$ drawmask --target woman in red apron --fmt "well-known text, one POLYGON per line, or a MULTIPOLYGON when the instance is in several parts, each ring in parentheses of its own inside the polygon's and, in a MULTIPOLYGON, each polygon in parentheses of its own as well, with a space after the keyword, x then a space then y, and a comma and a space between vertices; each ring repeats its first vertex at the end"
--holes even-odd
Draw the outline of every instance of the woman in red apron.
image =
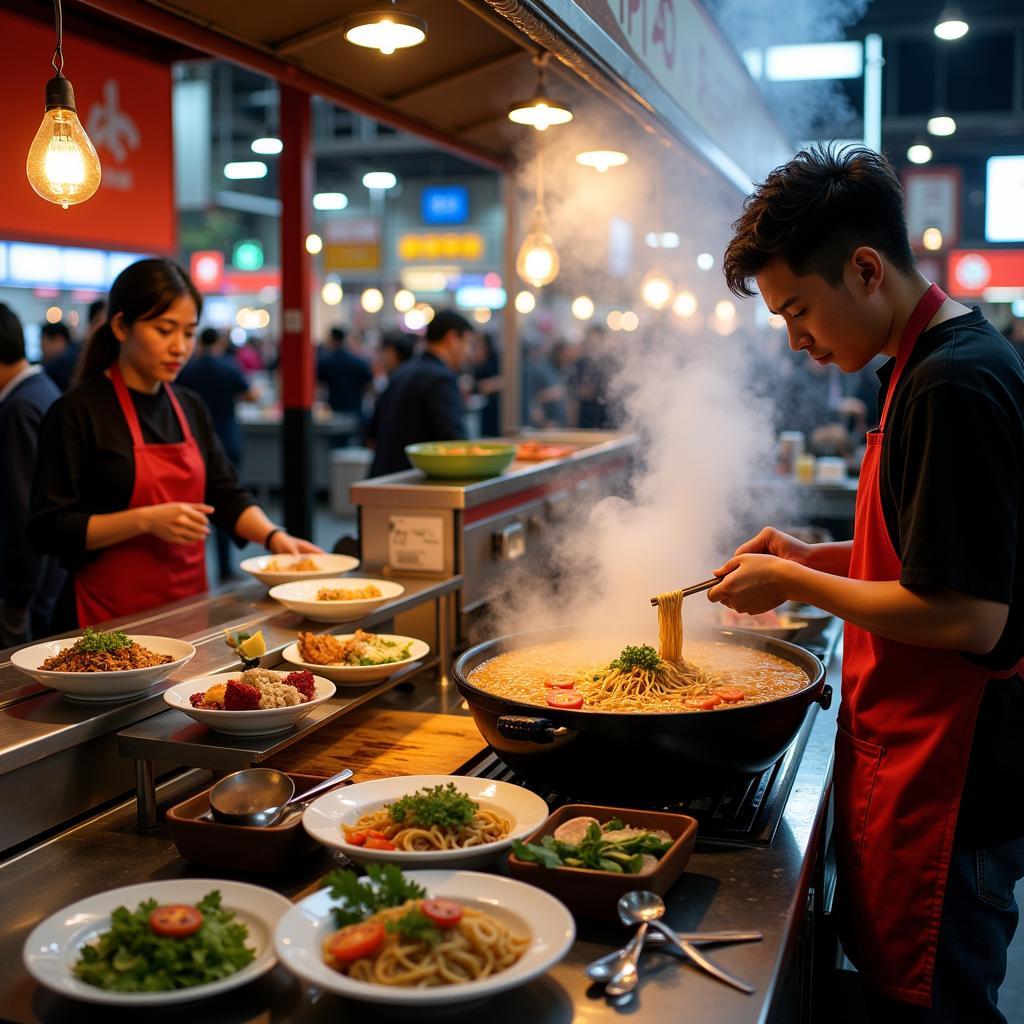
MULTIPOLYGON (((968 497, 935 481, 949 479, 943 461, 960 465, 962 486, 971 478, 970 458, 956 443, 957 398, 970 431, 972 414, 991 417, 990 442, 1007 462, 982 519, 1005 541, 1005 560, 1012 564, 1024 556, 1018 511, 1020 473, 1014 449, 1024 448, 1024 429, 1013 404, 1024 406, 1024 369, 980 315, 950 300, 915 269, 907 241, 898 178, 884 159, 868 151, 816 150, 775 171, 748 202, 726 256, 726 278, 735 291, 748 293, 754 277, 769 308, 785 316, 793 349, 852 373, 883 352, 894 359, 878 430, 869 434, 859 480, 853 544, 808 545, 767 528, 716 572, 724 579, 708 596, 742 612, 760 613, 791 599, 815 604, 847 620, 833 790, 842 944, 865 982, 872 1021, 1002 1023, 995 1001, 1017 917, 1012 885, 1024 872, 1024 834, 1011 807, 999 842, 964 850, 955 844, 968 765, 984 764, 986 750, 972 757, 982 699, 1014 695, 1011 713, 1020 714, 1020 582, 1009 569, 1006 595, 992 582, 923 565, 919 550, 986 544, 969 527, 917 543, 915 534, 948 521, 938 500, 969 506, 968 497), (917 461, 892 485, 902 452, 913 449, 917 461), (890 414, 901 400, 900 431, 890 432, 890 414), (893 542, 894 521, 897 540, 913 559, 908 566, 893 542)), ((973 449, 979 470, 994 457, 973 449)))
POLYGON ((182 269, 169 260, 151 259, 132 264, 115 280, 108 299, 108 321, 93 334, 83 355, 78 385, 55 404, 40 441, 30 540, 39 548, 59 554, 72 569, 69 588, 64 596, 62 628, 93 625, 196 595, 206 589, 205 544, 210 516, 237 536, 285 554, 320 550, 274 526, 239 483, 216 438, 206 409, 192 392, 176 392, 171 384, 191 356, 202 303, 199 293, 182 269))

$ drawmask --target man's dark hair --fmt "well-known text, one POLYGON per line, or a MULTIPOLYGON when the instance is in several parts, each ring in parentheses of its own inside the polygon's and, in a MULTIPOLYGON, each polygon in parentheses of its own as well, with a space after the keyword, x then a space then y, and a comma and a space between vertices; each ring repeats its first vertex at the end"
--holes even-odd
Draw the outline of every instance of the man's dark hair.
POLYGON ((385 332, 381 340, 381 348, 392 348, 400 362, 405 362, 412 356, 418 339, 414 334, 398 330, 385 332))
POLYGON ((724 274, 730 291, 743 297, 756 294, 751 281, 772 259, 781 256, 798 277, 816 273, 834 286, 841 282, 844 264, 857 246, 868 245, 887 257, 900 271, 909 272, 915 263, 908 239, 901 184, 894 168, 884 156, 866 148, 831 145, 812 146, 772 172, 745 202, 743 215, 733 224, 734 235, 724 254, 724 274))
POLYGON ((11 366, 25 358, 25 346, 23 330, 20 320, 12 310, 6 304, 0 303, 0 364, 11 366))
POLYGON ((41 336, 48 337, 60 337, 70 344, 71 340, 71 332, 69 326, 62 321, 55 323, 46 323, 41 326, 41 336))
POLYGON ((461 335, 473 331, 473 327, 463 315, 451 309, 439 310, 426 328, 426 340, 431 344, 440 342, 450 330, 461 335))
POLYGON ((343 345, 347 337, 347 331, 345 327, 340 325, 331 326, 329 333, 333 343, 339 347, 343 345))
POLYGON ((217 344, 221 337, 221 332, 216 328, 211 326, 203 329, 199 334, 200 345, 204 348, 210 348, 217 344))
POLYGON ((106 299, 97 299, 90 303, 88 310, 87 322, 91 322, 95 317, 101 314, 105 317, 107 306, 106 299))

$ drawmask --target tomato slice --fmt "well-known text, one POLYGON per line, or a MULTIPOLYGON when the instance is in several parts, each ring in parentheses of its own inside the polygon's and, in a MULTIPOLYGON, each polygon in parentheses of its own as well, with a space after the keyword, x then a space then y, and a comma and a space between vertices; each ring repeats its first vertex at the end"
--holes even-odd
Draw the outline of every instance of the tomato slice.
POLYGON ((373 838, 381 840, 387 840, 388 836, 380 830, 374 829, 366 829, 365 832, 367 838, 373 838))
POLYGON ((722 702, 722 698, 714 693, 710 695, 688 699, 683 702, 685 707, 700 710, 707 710, 715 707, 722 702))
POLYGON ((343 928, 330 941, 329 950, 333 959, 346 964, 374 954, 385 941, 385 927, 379 922, 364 922, 343 928))
POLYGON ((397 849, 396 845, 391 841, 386 838, 378 838, 374 836, 368 836, 365 841, 365 848, 371 850, 390 850, 392 851, 397 849))
POLYGON ((425 899, 421 904, 422 913, 441 928, 449 928, 455 926, 463 916, 463 907, 458 903, 452 900, 437 898, 425 899))
POLYGON ((720 687, 713 692, 723 701, 727 703, 735 703, 743 700, 746 695, 743 690, 737 687, 720 687))
POLYGON ((548 705, 554 708, 567 709, 579 709, 583 707, 584 703, 584 697, 582 693, 573 689, 561 690, 563 689, 552 689, 547 695, 546 701, 548 705))
POLYGON ((367 840, 367 835, 365 831, 357 831, 359 830, 350 831, 346 829, 344 833, 345 835, 345 841, 351 845, 358 846, 363 846, 367 840))
POLYGON ((545 687, 559 689, 573 689, 575 685, 574 680, 570 678, 549 678, 544 681, 545 687))
POLYGON ((164 937, 177 938, 185 938, 197 932, 203 923, 203 914, 194 906, 175 904, 157 907, 150 915, 149 920, 150 927, 154 934, 164 937))

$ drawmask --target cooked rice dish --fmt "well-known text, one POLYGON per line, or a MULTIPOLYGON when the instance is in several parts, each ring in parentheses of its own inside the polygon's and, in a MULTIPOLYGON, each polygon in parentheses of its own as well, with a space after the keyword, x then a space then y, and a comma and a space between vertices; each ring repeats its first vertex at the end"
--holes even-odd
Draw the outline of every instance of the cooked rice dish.
POLYGON ((275 573, 284 572, 311 572, 319 570, 319 563, 314 559, 306 556, 297 558, 290 562, 285 559, 272 558, 266 564, 263 571, 275 573))
POLYGON ((45 671, 70 672, 112 672, 146 668, 170 663, 175 659, 170 655, 158 654, 143 647, 131 640, 126 634, 119 632, 98 632, 88 627, 81 638, 71 647, 43 661, 39 668, 45 671))
POLYGON ((376 585, 370 583, 366 587, 349 589, 343 588, 322 588, 317 591, 316 600, 321 601, 338 601, 361 600, 381 597, 382 593, 376 585))

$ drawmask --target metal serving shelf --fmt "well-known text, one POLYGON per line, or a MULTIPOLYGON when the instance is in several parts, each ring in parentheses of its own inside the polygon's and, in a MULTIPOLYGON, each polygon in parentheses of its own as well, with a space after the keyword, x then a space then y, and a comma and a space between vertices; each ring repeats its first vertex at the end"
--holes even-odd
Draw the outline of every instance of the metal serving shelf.
MULTIPOLYGON (((267 736, 235 737, 219 734, 177 710, 168 709, 117 733, 118 754, 133 760, 139 826, 152 829, 157 823, 154 763, 167 763, 184 767, 231 771, 257 764, 306 737, 332 721, 417 674, 437 667, 443 675, 451 659, 450 635, 446 626, 450 621, 449 604, 463 581, 458 575, 441 582, 412 581, 404 594, 359 620, 329 625, 314 624, 313 630, 320 633, 369 629, 430 601, 436 605, 433 654, 404 669, 382 683, 354 689, 339 689, 333 698, 314 708, 289 731, 267 736)), ((265 667, 281 663, 280 647, 260 660, 265 667)), ((238 667, 236 659, 221 670, 227 672, 238 667)), ((306 622, 300 616, 292 615, 297 627, 306 622)), ((294 626, 287 642, 294 641, 294 626)))

